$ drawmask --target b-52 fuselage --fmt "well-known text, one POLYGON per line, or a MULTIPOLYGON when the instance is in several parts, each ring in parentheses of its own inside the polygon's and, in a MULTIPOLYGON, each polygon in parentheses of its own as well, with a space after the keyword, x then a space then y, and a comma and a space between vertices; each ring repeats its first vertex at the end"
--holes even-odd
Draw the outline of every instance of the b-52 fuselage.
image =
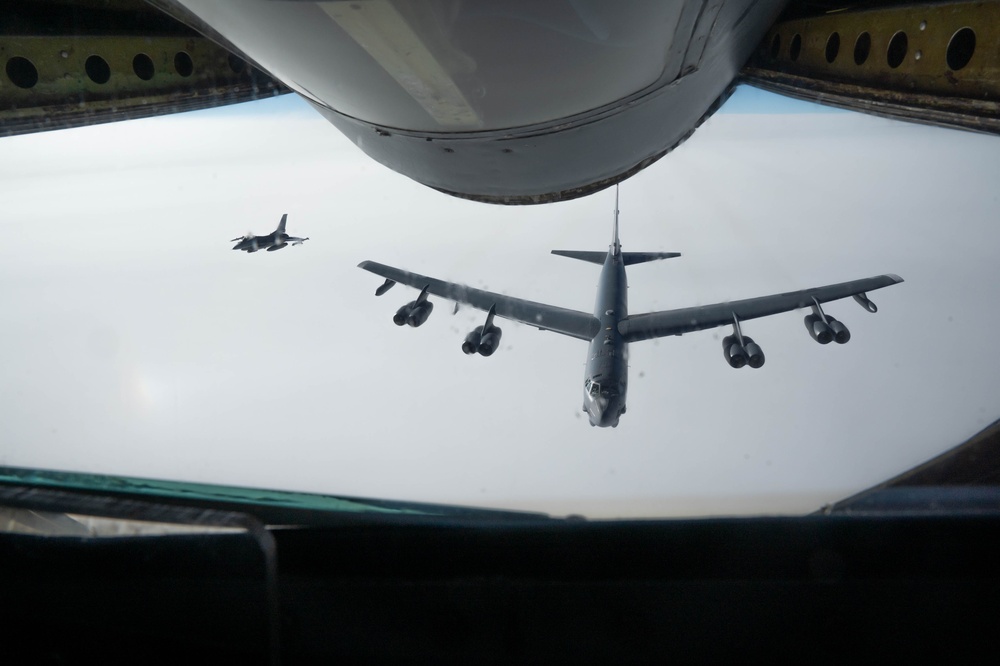
POLYGON ((502 332, 493 322, 495 315, 590 342, 584 381, 584 409, 592 426, 615 427, 626 410, 629 343, 730 325, 734 332, 723 339, 723 353, 731 368, 759 368, 765 363, 762 348, 742 332, 741 322, 809 306, 812 311, 804 320, 811 337, 821 344, 849 342, 850 333, 845 325, 824 312, 821 304, 850 296, 871 313, 878 311, 865 292, 903 282, 900 276, 889 274, 810 289, 736 301, 628 316, 626 265, 681 256, 677 253, 622 252, 618 231, 618 198, 616 193, 613 240, 607 252, 554 250, 555 254, 602 265, 594 315, 510 297, 420 275, 370 261, 364 261, 358 266, 387 279, 375 292, 380 296, 398 282, 421 290, 419 297, 400 308, 393 319, 397 325, 421 326, 434 308, 427 297, 431 294, 488 312, 486 321, 467 335, 461 347, 466 354, 491 355, 497 349, 502 332))
POLYGON ((287 214, 283 214, 276 230, 264 236, 256 236, 251 233, 239 238, 235 238, 230 241, 238 243, 232 249, 252 253, 264 249, 269 252, 278 250, 291 245, 300 245, 310 238, 304 238, 292 237, 285 232, 287 214))

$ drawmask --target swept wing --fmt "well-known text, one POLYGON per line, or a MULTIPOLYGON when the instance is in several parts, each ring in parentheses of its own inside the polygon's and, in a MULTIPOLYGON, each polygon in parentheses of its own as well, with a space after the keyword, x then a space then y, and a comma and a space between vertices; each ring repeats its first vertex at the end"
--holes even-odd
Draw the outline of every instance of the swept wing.
POLYGON ((675 335, 732 324, 734 315, 741 321, 767 316, 814 305, 814 301, 823 303, 857 295, 862 295, 866 292, 900 283, 904 280, 897 275, 888 274, 873 277, 791 292, 716 304, 634 315, 623 319, 618 325, 619 333, 630 342, 675 335))
MULTIPOLYGON (((600 329, 600 322, 591 314, 516 298, 425 276, 371 261, 363 261, 358 266, 395 283, 400 283, 421 290, 426 288, 427 293, 459 303, 466 304, 484 311, 494 307, 496 316, 583 340, 591 341, 600 329)), ((381 294, 386 290, 380 288, 381 294)))

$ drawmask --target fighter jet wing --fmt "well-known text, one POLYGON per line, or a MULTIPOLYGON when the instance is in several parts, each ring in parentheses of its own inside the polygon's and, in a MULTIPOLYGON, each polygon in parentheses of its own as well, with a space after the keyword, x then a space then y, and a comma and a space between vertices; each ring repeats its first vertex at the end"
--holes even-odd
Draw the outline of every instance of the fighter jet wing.
MULTIPOLYGON (((362 261, 358 267, 385 278, 393 283, 400 283, 418 289, 427 289, 427 293, 460 303, 469 305, 485 312, 495 306, 495 315, 500 317, 583 340, 590 341, 600 331, 600 322, 591 314, 524 300, 437 279, 406 271, 371 261, 362 261)), ((382 286, 378 293, 384 293, 388 287, 382 286)))
POLYGON ((904 281, 899 276, 891 274, 879 276, 797 291, 736 301, 628 316, 618 324, 618 330, 625 339, 630 342, 675 335, 732 324, 735 316, 741 321, 767 316, 814 305, 814 301, 823 303, 857 295, 859 302, 871 312, 876 310, 875 306, 864 296, 865 292, 893 285, 904 281))

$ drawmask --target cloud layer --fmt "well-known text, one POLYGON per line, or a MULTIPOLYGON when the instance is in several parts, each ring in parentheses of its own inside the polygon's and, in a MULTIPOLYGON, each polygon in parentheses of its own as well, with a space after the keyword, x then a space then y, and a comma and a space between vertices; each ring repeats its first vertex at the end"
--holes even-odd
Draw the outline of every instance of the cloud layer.
POLYGON ((768 355, 764 369, 732 371, 722 360, 719 330, 632 346, 629 410, 616 431, 592 429, 580 410, 586 344, 507 322, 501 350, 490 359, 463 356, 460 341, 483 316, 442 303, 420 330, 392 326, 394 309, 415 295, 399 286, 380 299, 371 295, 381 280, 355 268, 364 258, 569 308, 592 310, 598 267, 547 254, 550 249, 605 249, 610 233, 613 192, 540 207, 495 207, 453 199, 411 182, 369 160, 319 117, 265 104, 260 114, 192 114, 5 139, 0 188, 4 208, 0 226, 0 369, 0 463, 363 496, 530 509, 604 517, 807 512, 896 474, 959 442, 999 417, 1000 378, 994 367, 1000 284, 992 255, 999 242, 995 180, 1000 163, 998 139, 850 114, 722 114, 711 119, 681 148, 621 185, 622 239, 626 250, 681 251, 683 258, 630 268, 630 312, 639 312, 747 297, 892 272, 904 276, 905 284, 872 294, 881 311, 873 317, 849 300, 829 307, 855 334, 849 345, 821 347, 809 339, 797 312, 746 324, 768 355), (290 233, 313 238, 304 246, 253 255, 231 252, 228 238, 271 231, 285 212, 290 233))

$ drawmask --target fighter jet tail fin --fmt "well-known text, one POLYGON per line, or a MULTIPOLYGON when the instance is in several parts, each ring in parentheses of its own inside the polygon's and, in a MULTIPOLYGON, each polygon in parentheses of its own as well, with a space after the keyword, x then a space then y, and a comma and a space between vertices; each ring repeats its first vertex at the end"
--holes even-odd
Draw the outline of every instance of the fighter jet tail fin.
POLYGON ((277 233, 281 234, 285 233, 286 224, 287 218, 287 213, 282 215, 281 219, 277 228, 277 233))

